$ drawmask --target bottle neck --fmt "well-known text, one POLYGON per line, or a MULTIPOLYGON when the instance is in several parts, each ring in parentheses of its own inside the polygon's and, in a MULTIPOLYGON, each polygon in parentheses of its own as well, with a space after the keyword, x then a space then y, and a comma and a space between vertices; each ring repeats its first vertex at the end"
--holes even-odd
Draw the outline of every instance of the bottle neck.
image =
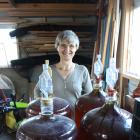
POLYGON ((39 113, 43 116, 47 116, 46 117, 48 116, 49 117, 53 115, 53 97, 49 97, 47 98, 41 98, 40 101, 41 109, 41 113, 39 113))
POLYGON ((109 105, 117 105, 117 91, 113 89, 113 90, 108 89, 106 98, 105 103, 109 105))
POLYGON ((43 64, 43 71, 48 70, 48 64, 43 64))
POLYGON ((46 114, 40 113, 42 119, 47 120, 51 118, 54 118, 54 114, 46 114))
POLYGON ((100 79, 95 78, 93 82, 93 88, 94 90, 98 90, 99 91, 102 87, 102 80, 100 79))

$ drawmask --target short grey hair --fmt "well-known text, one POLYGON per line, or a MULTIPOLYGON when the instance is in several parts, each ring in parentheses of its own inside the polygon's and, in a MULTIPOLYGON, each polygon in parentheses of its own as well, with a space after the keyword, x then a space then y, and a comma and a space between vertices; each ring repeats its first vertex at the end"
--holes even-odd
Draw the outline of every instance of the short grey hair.
POLYGON ((58 34, 55 41, 55 48, 56 48, 60 45, 63 40, 66 40, 70 42, 75 43, 77 50, 79 48, 79 44, 80 42, 78 36, 75 34, 77 33, 75 33, 71 30, 65 30, 63 31, 62 31, 59 33, 58 34))

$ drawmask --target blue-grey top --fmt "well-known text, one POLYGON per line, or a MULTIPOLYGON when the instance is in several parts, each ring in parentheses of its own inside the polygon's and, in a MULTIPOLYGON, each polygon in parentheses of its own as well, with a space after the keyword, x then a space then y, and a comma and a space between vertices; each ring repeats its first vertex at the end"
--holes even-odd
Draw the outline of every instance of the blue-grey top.
MULTIPOLYGON (((87 94, 91 92, 93 88, 92 87, 92 86, 88 70, 84 65, 81 65, 75 64, 75 67, 73 71, 64 79, 62 75, 60 74, 55 66, 56 65, 53 65, 51 66, 52 70, 52 76, 53 88, 54 96, 62 98, 67 100, 72 106, 73 108, 75 105, 76 99, 80 97, 82 93, 85 94, 87 94)), ((39 97, 40 96, 38 87, 36 85, 35 89, 34 94, 35 92, 35 97, 39 97)))

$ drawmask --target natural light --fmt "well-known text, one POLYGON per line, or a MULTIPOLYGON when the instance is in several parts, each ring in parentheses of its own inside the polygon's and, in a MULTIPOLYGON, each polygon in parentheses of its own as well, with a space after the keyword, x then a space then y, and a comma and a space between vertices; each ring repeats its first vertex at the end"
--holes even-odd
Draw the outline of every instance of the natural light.
POLYGON ((16 41, 16 38, 11 38, 9 34, 9 32, 13 30, 14 29, 0 29, 0 67, 10 67, 10 61, 18 58, 18 53, 16 41))
POLYGON ((140 62, 139 64, 140 58, 140 39, 139 35, 140 31, 140 8, 136 8, 134 11, 133 20, 132 30, 131 43, 131 47, 128 49, 130 49, 129 52, 129 59, 130 63, 128 63, 129 65, 127 69, 129 73, 139 76, 140 76, 140 62))

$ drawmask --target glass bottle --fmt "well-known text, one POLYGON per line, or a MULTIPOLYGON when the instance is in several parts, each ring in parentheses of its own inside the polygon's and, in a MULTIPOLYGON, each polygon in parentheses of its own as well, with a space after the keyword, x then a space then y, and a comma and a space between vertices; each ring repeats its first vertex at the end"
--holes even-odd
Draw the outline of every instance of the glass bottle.
POLYGON ((101 60, 101 56, 99 55, 97 55, 97 60, 94 64, 94 75, 95 79, 93 85, 93 91, 90 93, 82 96, 76 101, 75 110, 75 120, 78 128, 80 126, 80 122, 82 118, 89 110, 99 107, 103 105, 105 101, 104 93, 102 89, 102 82, 101 77, 103 69, 102 66, 101 60))
MULTIPOLYGON (((50 105, 52 105, 49 100, 47 102, 47 99, 44 105, 46 106, 46 110, 45 112, 40 112, 42 113, 38 115, 27 119, 28 120, 24 120, 19 127, 16 134, 16 139, 19 140, 76 140, 77 134, 77 130, 75 122, 71 119, 67 117, 59 115, 54 115, 52 111, 51 109, 50 111, 50 105), (47 108, 49 109, 47 112, 47 108)), ((42 109, 40 110, 42 111, 42 109)))
POLYGON ((99 84, 100 83, 96 83, 95 85, 94 83, 94 88, 92 92, 89 94, 84 95, 79 98, 76 102, 75 109, 75 119, 77 127, 79 128, 80 124, 81 121, 83 116, 90 110, 101 106, 105 103, 105 98, 104 93, 102 89, 99 84))
POLYGON ((117 104, 117 100, 114 94, 115 91, 109 91, 109 95, 111 95, 106 98, 106 101, 104 105, 102 107, 96 108, 86 113, 81 122, 78 136, 78 140, 128 140, 129 138, 131 127, 132 118, 132 114, 125 110, 118 107, 117 104), (114 96, 111 96, 112 95, 114 96))
MULTIPOLYGON (((71 118, 72 118, 72 111, 71 106, 68 101, 65 100, 61 98, 57 97, 53 97, 53 108, 54 114, 61 115, 71 118)), ((36 100, 31 101, 28 106, 26 110, 27 117, 32 117, 40 114, 38 113, 41 112, 40 103, 40 99, 36 99, 36 100)))

